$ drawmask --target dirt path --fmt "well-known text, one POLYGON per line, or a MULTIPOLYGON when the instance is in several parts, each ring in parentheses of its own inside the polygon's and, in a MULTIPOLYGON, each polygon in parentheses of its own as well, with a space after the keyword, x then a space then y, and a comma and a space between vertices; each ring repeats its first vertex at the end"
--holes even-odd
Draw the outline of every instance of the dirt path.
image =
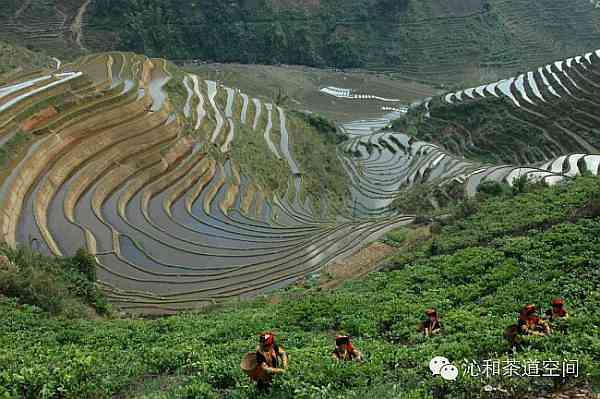
POLYGON ((71 26, 71 31, 75 37, 75 41, 81 50, 86 50, 82 43, 83 33, 82 27, 83 17, 89 4, 90 4, 91 0, 86 0, 79 9, 77 14, 71 26))

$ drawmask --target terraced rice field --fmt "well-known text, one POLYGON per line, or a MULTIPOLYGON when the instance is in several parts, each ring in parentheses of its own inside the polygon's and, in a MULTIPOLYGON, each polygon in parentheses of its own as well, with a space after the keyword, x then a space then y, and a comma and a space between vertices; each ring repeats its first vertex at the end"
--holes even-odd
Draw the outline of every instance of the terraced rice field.
POLYGON ((542 90, 548 91, 553 97, 560 98, 565 95, 578 99, 573 94, 574 89, 584 90, 576 83, 577 76, 588 69, 587 65, 591 65, 594 56, 596 63, 600 55, 600 49, 593 52, 589 52, 582 56, 573 57, 540 67, 535 71, 530 71, 525 74, 521 74, 516 77, 505 79, 489 84, 449 93, 444 96, 444 101, 449 104, 453 104, 471 99, 483 98, 491 96, 499 97, 504 96, 508 97, 517 107, 521 107, 521 103, 533 105, 542 102, 548 102, 542 94, 538 81, 542 84, 542 90))
MULTIPOLYGON (((340 158, 352 179, 355 209, 354 214, 377 216, 391 213, 391 204, 406 190, 417 184, 428 184, 442 189, 456 184, 460 185, 468 196, 475 195, 480 184, 486 181, 493 181, 506 183, 512 186, 515 180, 523 175, 532 180, 544 181, 551 185, 563 180, 563 169, 558 167, 551 168, 552 161, 542 167, 505 165, 488 165, 456 156, 433 144, 417 140, 412 137, 402 133, 376 130, 382 121, 362 121, 359 128, 364 130, 364 135, 358 134, 340 149, 340 158), (346 154, 352 154, 351 159, 346 154)), ((586 160, 596 174, 599 169, 595 163, 600 156, 588 155, 586 160)), ((357 124, 346 124, 344 128, 351 129, 356 134, 357 124)), ((578 170, 566 175, 572 176, 581 172, 578 170)))
POLYGON ((453 82, 476 82, 490 80, 487 76, 503 75, 525 70, 570 53, 577 53, 596 45, 599 32, 597 23, 598 9, 589 0, 538 0, 527 2, 504 0, 490 0, 483 2, 459 2, 467 8, 464 13, 459 12, 457 3, 438 1, 415 2, 409 5, 410 11, 397 22, 393 20, 382 32, 378 32, 377 38, 371 46, 393 63, 383 66, 381 62, 367 61, 368 69, 397 70, 401 76, 410 76, 428 81, 453 82), (434 3, 446 5, 451 11, 436 12, 434 3))
MULTIPOLYGON (((79 53, 85 49, 82 43, 83 38, 82 29, 82 19, 90 2, 85 0, 1 0, 0 5, 2 12, 0 16, 0 33, 5 40, 49 53, 63 55, 71 55, 79 53)), ((100 42, 104 42, 104 48, 111 43, 105 37, 100 42)))
POLYGON ((412 221, 411 215, 381 220, 355 220, 336 214, 317 213, 302 184, 302 171, 291 153, 294 132, 287 128, 286 109, 187 73, 179 83, 185 94, 182 110, 176 109, 165 88, 176 76, 165 61, 124 53, 92 55, 52 73, 45 71, 19 78, 0 89, 0 138, 21 133, 24 125, 33 139, 1 186, 1 235, 10 245, 27 244, 42 252, 57 255, 68 255, 85 246, 99 261, 98 280, 114 304, 131 311, 160 312, 205 305, 225 299, 244 297, 283 286, 354 250, 392 228, 412 221), (270 149, 290 167, 288 191, 268 196, 231 160, 214 155, 227 155, 241 124, 261 131, 270 149), (184 134, 185 127, 192 127, 196 134, 184 134))
MULTIPOLYGON (((508 79, 448 94, 435 104, 429 123, 435 131, 444 130, 448 133, 442 144, 448 148, 464 148, 466 155, 489 152, 493 147, 498 158, 504 161, 536 163, 571 152, 595 153, 600 145, 600 138, 597 133, 598 120, 598 100, 600 51, 595 51, 549 64, 508 79), (468 147, 461 142, 462 138, 455 137, 454 132, 460 130, 460 137, 468 135, 470 142, 468 147), (478 114, 471 111, 476 108, 486 108, 486 112, 478 114), (478 128, 472 129, 472 122, 477 122, 478 128), (443 125, 448 126, 453 123, 455 127, 444 129, 443 125), (476 115, 468 120, 468 113, 476 115)), ((423 135, 423 139, 436 140, 433 136, 423 135)))
MULTIPOLYGON (((499 82, 414 102, 407 116, 402 108, 382 116, 338 125, 348 139, 337 147, 337 160, 347 172, 351 194, 342 208, 333 209, 306 191, 305 181, 315 166, 299 163, 293 156, 298 134, 283 107, 193 74, 184 73, 165 61, 122 52, 91 55, 53 71, 46 70, 20 75, 0 89, 0 138, 2 144, 21 134, 31 138, 9 166, 0 190, 0 234, 10 245, 24 244, 48 254, 71 255, 83 246, 99 260, 98 280, 113 303, 125 310, 148 313, 165 312, 205 305, 232 298, 243 298, 288 285, 333 261, 349 254, 393 228, 413 222, 415 216, 400 214, 392 204, 415 185, 425 185, 442 196, 458 189, 466 196, 475 195, 480 184, 491 180, 512 185, 519 177, 554 184, 586 171, 599 174, 600 158, 594 150, 597 140, 594 110, 598 85, 600 54, 596 51, 499 82), (555 131, 546 130, 550 139, 565 143, 550 151, 540 145, 540 160, 531 163, 485 162, 465 158, 448 146, 389 129, 395 120, 409 121, 417 115, 421 121, 434 121, 442 111, 448 114, 467 105, 485 115, 487 102, 548 121, 551 110, 567 106, 584 118, 571 119, 579 128, 551 121, 564 136, 552 138, 555 131), (239 136, 255 134, 264 144, 255 156, 271 160, 287 169, 287 187, 283 190, 264 190, 231 155, 239 136), (560 150, 577 147, 576 154, 560 150)), ((468 148, 471 137, 463 134, 460 148, 468 148)), ((423 198, 437 207, 440 195, 423 198)))
MULTIPOLYGON (((552 63, 523 74, 496 82, 449 93, 412 104, 409 116, 403 119, 401 110, 396 110, 382 118, 358 121, 341 125, 342 130, 352 138, 341 149, 340 158, 351 176, 356 212, 371 215, 379 215, 391 212, 392 202, 416 184, 425 184, 440 192, 461 191, 467 196, 474 196, 480 184, 490 181, 512 184, 523 175, 529 180, 543 181, 551 185, 585 172, 598 175, 600 158, 598 150, 598 97, 600 85, 600 50, 552 63), (395 119, 395 127, 416 128, 417 137, 381 129, 388 126, 395 119), (495 156, 499 162, 483 162, 461 157, 461 155, 482 154, 495 156), (472 126, 492 126, 499 131, 469 130, 467 123, 473 119, 472 126), (522 154, 522 148, 535 154, 522 154), (419 138, 425 138, 438 143, 434 144, 419 138), (541 139, 535 137, 536 132, 541 132, 541 139), (506 115, 508 120, 503 120, 499 115, 506 115)), ((432 195, 429 200, 436 203, 432 195)))
POLYGON ((222 81, 232 87, 237 87, 256 96, 272 97, 279 92, 285 93, 290 99, 287 105, 297 110, 311 110, 334 120, 346 122, 366 117, 376 117, 381 114, 381 108, 395 103, 406 104, 443 92, 426 84, 400 79, 391 79, 385 75, 356 71, 335 72, 331 70, 286 65, 281 66, 228 64, 203 64, 185 66, 192 72, 208 76, 212 80, 222 81), (342 94, 370 95, 372 99, 352 98, 345 96, 332 96, 322 91, 326 87, 345 90, 342 94), (391 103, 379 100, 378 98, 395 100, 391 103))
POLYGON ((350 89, 341 88, 331 86, 325 87, 320 90, 323 93, 336 97, 340 98, 353 99, 359 99, 363 100, 367 99, 371 100, 376 100, 386 102, 399 102, 402 100, 395 98, 387 98, 374 95, 373 94, 357 93, 350 89))

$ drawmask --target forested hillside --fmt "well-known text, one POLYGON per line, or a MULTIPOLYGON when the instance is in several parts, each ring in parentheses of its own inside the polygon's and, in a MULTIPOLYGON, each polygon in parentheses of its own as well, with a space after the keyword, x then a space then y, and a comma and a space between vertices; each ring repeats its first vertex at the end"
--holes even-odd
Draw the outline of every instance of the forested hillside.
POLYGON ((403 75, 444 82, 464 79, 489 79, 489 74, 512 72, 550 59, 563 57, 594 47, 600 38, 600 14, 588 0, 471 0, 467 1, 363 0, 342 1, 334 0, 288 2, 271 0, 235 1, 230 2, 157 0, 147 1, 101 0, 91 4, 86 26, 89 31, 117 32, 119 47, 157 56, 172 58, 192 58, 225 62, 306 64, 314 66, 361 67, 396 71, 403 75))
POLYGON ((594 48, 600 39, 600 12, 590 0, 394 0, 330 0, 308 1, 256 0, 215 1, 209 0, 94 0, 46 0, 35 2, 0 0, 2 10, 0 33, 34 48, 65 53, 120 49, 173 59, 195 59, 212 61, 275 64, 279 63, 346 68, 356 67, 397 72, 402 76, 438 82, 488 81, 554 59, 563 58, 594 48))

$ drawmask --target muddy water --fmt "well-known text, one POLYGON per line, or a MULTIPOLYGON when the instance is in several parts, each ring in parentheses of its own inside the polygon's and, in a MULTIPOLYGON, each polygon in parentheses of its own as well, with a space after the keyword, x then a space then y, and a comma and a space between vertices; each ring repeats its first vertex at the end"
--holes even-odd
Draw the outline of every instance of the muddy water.
POLYGON ((51 255, 51 252, 40 232, 34 214, 34 209, 33 204, 39 191, 39 186, 35 186, 37 187, 28 195, 24 204, 17 228, 17 241, 26 245, 30 245, 32 249, 36 250, 41 253, 47 255, 51 255))
POLYGON ((84 247, 85 240, 83 230, 77 226, 72 224, 66 217, 64 211, 64 203, 65 197, 72 182, 78 177, 82 170, 81 170, 65 182, 59 189, 56 194, 52 199, 49 205, 48 212, 48 228, 55 240, 63 255, 70 256, 74 255, 78 249, 84 247))
POLYGON ((193 89, 191 85, 190 79, 188 76, 184 76, 183 84, 186 89, 187 93, 187 97, 186 102, 183 109, 184 117, 189 118, 191 114, 191 103, 194 93, 193 89))

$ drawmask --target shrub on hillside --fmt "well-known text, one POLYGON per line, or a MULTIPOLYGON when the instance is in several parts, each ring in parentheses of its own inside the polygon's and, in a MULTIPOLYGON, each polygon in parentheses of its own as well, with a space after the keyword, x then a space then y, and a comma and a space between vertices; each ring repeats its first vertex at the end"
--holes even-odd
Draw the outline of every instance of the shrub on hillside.
POLYGON ((388 244, 388 245, 397 246, 401 245, 407 238, 409 234, 409 230, 405 228, 399 228, 401 229, 394 230, 387 233, 384 239, 384 242, 388 244))
POLYGON ((466 218, 473 215, 477 212, 479 208, 479 202, 475 199, 466 199, 459 202, 455 208, 453 215, 453 220, 460 220, 466 218))
POLYGON ((24 304, 34 305, 53 315, 63 314, 75 317, 85 315, 85 306, 91 306, 100 314, 106 314, 110 311, 108 303, 101 291, 95 286, 96 276, 96 263, 93 257, 81 248, 73 257, 57 258, 44 256, 28 248, 22 246, 14 250, 3 244, 0 248, 0 255, 8 260, 5 267, 0 267, 0 294, 17 299, 19 303, 24 304))
POLYGON ((329 120, 318 114, 312 113, 293 111, 292 114, 299 117, 307 123, 317 131, 323 135, 329 143, 334 144, 339 144, 345 140, 347 140, 347 136, 339 133, 335 125, 329 120))
POLYGON ((42 270, 38 270, 31 267, 22 267, 17 270, 9 268, 0 271, 0 294, 10 297, 18 298, 20 303, 35 305, 52 314, 57 314, 63 311, 63 305, 64 299, 67 295, 67 291, 63 283, 54 276, 42 270))
POLYGON ((480 184, 477 188, 477 193, 485 196, 494 197, 500 196, 509 192, 510 189, 508 185, 495 181, 487 181, 480 184))

